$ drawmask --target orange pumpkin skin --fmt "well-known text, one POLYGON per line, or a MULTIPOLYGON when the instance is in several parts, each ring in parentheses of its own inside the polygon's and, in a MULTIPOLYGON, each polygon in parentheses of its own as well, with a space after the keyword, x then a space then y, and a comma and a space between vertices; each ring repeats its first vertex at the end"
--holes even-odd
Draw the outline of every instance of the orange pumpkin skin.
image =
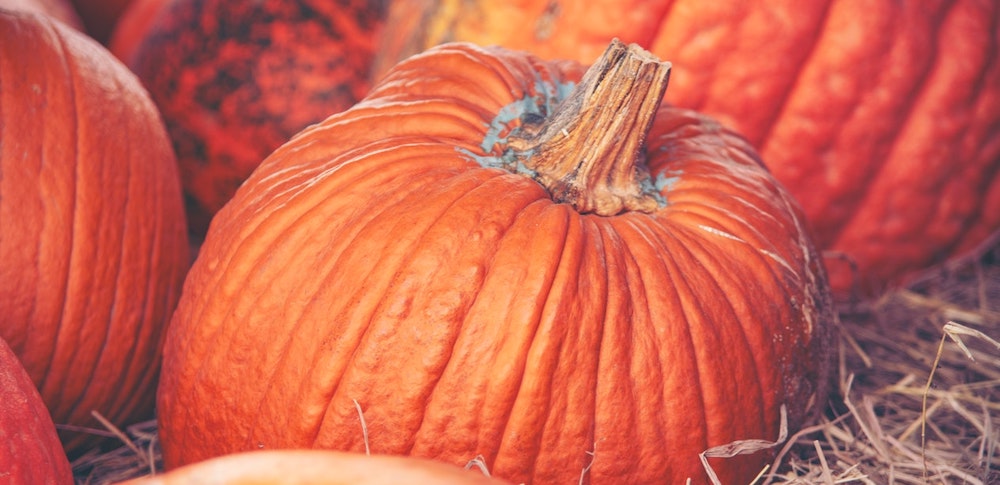
POLYGON ((367 455, 323 450, 273 450, 241 453, 219 457, 172 470, 163 474, 130 480, 119 485, 354 485, 395 485, 404 484, 449 485, 510 485, 505 481, 487 477, 478 469, 465 470, 458 467, 428 460, 407 457, 367 455))
MULTIPOLYGON (((136 77, 93 39, 38 14, 0 12, 0 275, 0 331, 34 380, 56 423, 100 428, 90 412, 94 410, 119 426, 151 416, 164 327, 176 305, 189 257, 177 168, 162 121, 136 77)), ((64 433, 67 451, 76 452, 96 437, 91 433, 64 433)))
POLYGON ((17 357, 4 340, 0 338, 0 432, 0 476, 7 485, 72 485, 73 479, 69 462, 64 452, 51 417, 34 384, 17 357))
MULTIPOLYGON (((493 475, 515 482, 576 483, 582 474, 590 483, 707 482, 698 453, 739 439, 777 439, 782 405, 788 409, 790 427, 799 426, 824 379, 831 309, 821 264, 802 226, 797 206, 769 175, 744 140, 694 112, 662 106, 646 139, 645 160, 668 205, 654 213, 627 212, 614 216, 586 215, 553 200, 537 181, 490 165, 502 161, 508 132, 525 116, 549 113, 581 75, 576 63, 546 63, 523 53, 458 44, 439 47, 400 64, 359 104, 303 131, 265 160, 213 222, 168 331, 157 409, 165 464, 169 468, 243 450, 301 447, 364 450, 363 415, 372 453, 415 455, 460 465, 481 454, 493 475)), ((769 457, 764 453, 713 462, 725 484, 749 482, 769 457)))
POLYGON ((639 2, 533 1, 476 1, 420 0, 392 3, 388 21, 395 25, 381 49, 380 68, 441 41, 466 41, 529 50, 545 58, 569 58, 588 63, 612 36, 640 44, 674 64, 666 101, 709 114, 744 135, 757 148, 768 167, 801 203, 821 249, 827 250, 831 284, 839 298, 876 296, 887 288, 905 284, 933 265, 972 255, 1000 235, 1000 97, 1000 3, 975 0, 919 2, 777 2, 761 0, 639 2))
POLYGON ((166 0, 156 9, 144 1, 134 7, 147 13, 123 16, 110 47, 142 80, 162 112, 178 158, 188 206, 189 221, 196 236, 203 236, 211 217, 230 199, 238 186, 265 157, 299 130, 357 102, 369 88, 368 76, 375 43, 375 32, 382 26, 383 0, 270 0, 250 2, 239 0, 166 0))

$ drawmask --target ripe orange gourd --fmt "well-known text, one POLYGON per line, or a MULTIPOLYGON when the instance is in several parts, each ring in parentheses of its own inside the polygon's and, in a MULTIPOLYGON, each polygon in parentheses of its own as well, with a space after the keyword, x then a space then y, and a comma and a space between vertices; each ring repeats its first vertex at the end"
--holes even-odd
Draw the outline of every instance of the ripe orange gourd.
POLYGON ((69 462, 58 437, 50 415, 35 386, 18 359, 4 339, 0 338, 0 406, 0 477, 6 485, 73 485, 73 478, 69 462))
MULTIPOLYGON (((785 407, 791 430, 824 401, 832 310, 823 268, 793 199, 771 178, 745 140, 700 114, 660 104, 669 67, 636 48, 615 43, 588 74, 575 62, 546 62, 522 52, 451 43, 411 58, 395 67, 361 103, 299 133, 265 160, 214 219, 168 331, 158 403, 161 442, 167 468, 245 450, 313 447, 357 451, 425 457, 460 465, 481 454, 493 475, 518 483, 639 483, 707 483, 700 455, 709 448, 747 439, 777 440, 785 407)), ((772 455, 763 452, 709 461, 724 483, 747 483, 772 455)))
POLYGON ((228 455, 196 463, 154 476, 135 479, 119 485, 381 485, 510 485, 506 481, 490 478, 475 468, 467 470, 454 466, 417 458, 392 456, 377 456, 321 450, 277 450, 249 452, 228 455))
MULTIPOLYGON (((182 281, 190 262, 177 166, 162 121, 136 77, 94 40, 43 15, 0 11, 0 294, 0 336, 7 340, 40 390, 56 424, 101 428, 91 413, 96 411, 120 427, 151 416, 163 331, 179 297, 182 281)), ((81 451, 96 435, 67 431, 63 436, 69 452, 81 451)))
POLYGON ((140 0, 123 16, 114 34, 110 48, 140 77, 162 113, 178 157, 193 235, 202 238, 212 215, 230 199, 238 186, 267 155, 301 129, 357 102, 369 89, 369 70, 375 50, 375 34, 382 25, 384 0, 269 0, 248 2, 241 0, 140 0))
POLYGON ((930 267, 976 254, 1000 236, 1000 120, 1000 2, 952 0, 926 2, 729 0, 712 2, 697 0, 626 2, 564 1, 421 0, 392 3, 379 69, 442 41, 465 41, 528 50, 544 58, 569 58, 588 63, 612 36, 638 43, 673 63, 674 73, 666 101, 709 114, 743 135, 755 146, 772 172, 801 203, 821 249, 827 252, 831 283, 839 298, 876 296, 885 289, 908 283, 930 267))

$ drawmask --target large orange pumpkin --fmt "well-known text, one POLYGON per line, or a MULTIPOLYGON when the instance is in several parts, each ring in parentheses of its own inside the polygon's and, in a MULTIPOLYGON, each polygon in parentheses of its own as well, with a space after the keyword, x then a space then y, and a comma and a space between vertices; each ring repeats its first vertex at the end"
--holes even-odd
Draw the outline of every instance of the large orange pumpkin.
MULTIPOLYGON (((545 62, 524 53, 459 44, 434 49, 400 64, 358 105, 302 132, 267 158, 214 220, 168 332, 158 404, 163 454, 168 468, 243 450, 308 447, 361 451, 368 440, 373 453, 418 455, 460 465, 480 454, 494 475, 516 482, 593 483, 706 482, 699 455, 709 448, 744 439, 777 440, 784 406, 792 429, 801 424, 810 407, 823 402, 831 311, 824 272, 793 200, 767 173, 750 147, 738 136, 697 113, 660 104, 668 66, 616 43, 583 80, 579 63, 545 62)), ((748 482, 768 460, 767 452, 711 462, 725 483, 748 482)))
POLYGON ((202 237, 212 215, 230 199, 238 186, 267 155, 301 129, 357 102, 369 88, 369 71, 376 43, 375 35, 382 24, 384 0, 269 0, 248 2, 243 0, 147 0, 134 4, 117 26, 110 48, 141 78, 164 117, 176 151, 187 199, 189 220, 195 236, 202 237))
POLYGON ((587 1, 417 0, 393 3, 379 69, 440 42, 457 40, 529 50, 545 58, 571 58, 587 63, 614 36, 642 45, 673 63, 674 74, 667 102, 707 113, 747 137, 775 175, 801 203, 821 249, 827 250, 831 282, 839 296, 873 296, 889 286, 905 284, 930 266, 972 254, 1000 236, 1000 37, 1000 2, 973 0, 919 2, 851 1, 692 0, 629 2, 587 1))
POLYGON ((61 444, 51 417, 33 382, 5 340, 0 337, 0 477, 6 485, 72 485, 73 479, 69 462, 61 444))
MULTIPOLYGON (((35 14, 0 12, 0 293, 0 336, 6 339, 38 387, 56 423, 84 427, 100 427, 91 414, 95 410, 117 425, 151 416, 163 331, 175 306, 189 262, 184 216, 176 163, 161 119, 136 77, 95 41, 51 19, 35 14)), ((94 435, 68 432, 64 436, 69 451, 78 450, 94 435)))
POLYGON ((131 480, 119 485, 408 485, 504 485, 509 483, 502 480, 490 478, 477 468, 466 469, 433 461, 408 457, 368 455, 321 450, 273 450, 241 453, 214 458, 172 470, 163 474, 131 480))

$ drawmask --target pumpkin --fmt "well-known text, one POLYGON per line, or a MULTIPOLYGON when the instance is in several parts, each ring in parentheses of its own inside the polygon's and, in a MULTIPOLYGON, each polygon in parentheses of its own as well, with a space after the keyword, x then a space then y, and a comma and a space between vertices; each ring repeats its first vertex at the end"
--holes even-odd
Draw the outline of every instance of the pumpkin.
MULTIPOLYGON (((99 44, 83 34, 39 14, 0 12, 0 275, 0 331, 35 382, 56 424, 101 428, 91 413, 96 411, 118 426, 151 416, 164 327, 177 302, 189 261, 184 215, 177 168, 163 123, 137 78, 99 44)), ((64 432, 66 450, 73 453, 92 443, 93 433, 64 432)))
MULTIPOLYGON (((167 469, 244 450, 302 447, 418 456, 460 465, 479 454, 495 476, 520 483, 621 483, 707 481, 700 453, 744 439, 777 440, 783 421, 793 430, 824 400, 832 309, 823 268, 793 199, 777 184, 742 138, 700 114, 660 104, 669 67, 637 48, 615 43, 585 76, 580 63, 541 60, 526 53, 457 43, 435 48, 398 64, 361 103, 301 132, 267 158, 214 219, 168 330, 157 408, 164 461, 167 469)), ((709 463, 724 483, 747 483, 770 458, 767 450, 709 463)))
POLYGON ((70 26, 82 31, 84 27, 80 18, 69 0, 0 0, 0 9, 35 12, 50 16, 65 23, 70 26))
POLYGON ((162 113, 177 153, 193 236, 201 237, 214 213, 226 203, 250 172, 272 151, 301 129, 357 102, 369 88, 368 73, 375 46, 375 33, 382 24, 383 1, 272 0, 249 2, 238 0, 165 0, 156 8, 151 2, 133 7, 147 13, 124 16, 116 29, 128 34, 115 34, 110 48, 140 77, 162 113))
POLYGON ((890 288, 910 283, 928 268, 978 254, 1000 236, 1000 102, 1000 3, 971 0, 921 2, 774 2, 765 0, 613 2, 531 0, 523 2, 423 0, 393 3, 388 18, 393 25, 380 50, 379 69, 442 41, 468 41, 530 50, 541 57, 589 60, 614 36, 643 45, 659 56, 669 57, 675 70, 667 101, 711 115, 749 139, 777 178, 800 201, 820 248, 826 251, 831 283, 839 299, 873 297, 890 288))
POLYGON ((17 357, 4 340, 0 337, 0 393, 3 397, 0 401, 0 477, 4 477, 4 483, 11 485, 72 485, 73 479, 69 462, 64 452, 51 417, 34 384, 17 357))
POLYGON ((391 485, 404 484, 449 485, 502 485, 509 482, 490 478, 474 467, 467 470, 454 466, 423 459, 385 455, 379 456, 321 450, 274 450, 241 453, 219 457, 175 469, 163 474, 130 480, 120 485, 310 485, 391 485))

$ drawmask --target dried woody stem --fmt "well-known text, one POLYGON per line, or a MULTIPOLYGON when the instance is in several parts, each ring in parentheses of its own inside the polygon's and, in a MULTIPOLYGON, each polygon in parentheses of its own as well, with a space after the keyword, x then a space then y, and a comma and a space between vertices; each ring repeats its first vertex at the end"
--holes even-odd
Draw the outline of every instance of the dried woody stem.
POLYGON ((537 181, 546 187, 555 200, 572 204, 578 212, 612 216, 625 211, 652 212, 659 207, 643 158, 643 145, 666 88, 671 66, 634 44, 628 46, 615 39, 602 56, 586 73, 580 83, 555 111, 551 117, 535 125, 524 124, 518 134, 512 135, 509 144, 523 165, 535 172, 537 181))

